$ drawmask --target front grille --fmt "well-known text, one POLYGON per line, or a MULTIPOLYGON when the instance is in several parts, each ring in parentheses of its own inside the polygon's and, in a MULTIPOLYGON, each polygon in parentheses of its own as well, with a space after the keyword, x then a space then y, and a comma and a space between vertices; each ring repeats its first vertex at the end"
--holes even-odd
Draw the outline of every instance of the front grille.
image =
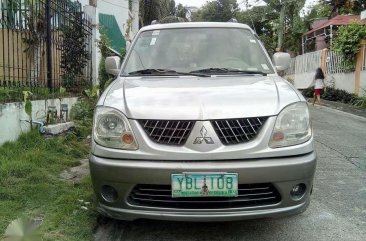
POLYGON ((211 121, 212 126, 213 126, 216 133, 223 144, 226 145, 238 144, 247 142, 255 138, 264 124, 268 117, 256 117, 254 118, 228 119, 226 120, 215 120, 211 121))
POLYGON ((153 141, 160 144, 175 145, 180 146, 184 145, 194 125, 194 121, 183 121, 161 120, 141 120, 139 121, 143 128, 150 138, 153 141))
POLYGON ((129 195, 128 202, 133 205, 149 207, 177 208, 180 209, 214 209, 237 208, 244 208, 262 206, 278 204, 281 200, 281 196, 275 187, 269 183, 263 184, 238 184, 238 197, 203 197, 181 198, 171 198, 171 185, 137 185, 129 195))

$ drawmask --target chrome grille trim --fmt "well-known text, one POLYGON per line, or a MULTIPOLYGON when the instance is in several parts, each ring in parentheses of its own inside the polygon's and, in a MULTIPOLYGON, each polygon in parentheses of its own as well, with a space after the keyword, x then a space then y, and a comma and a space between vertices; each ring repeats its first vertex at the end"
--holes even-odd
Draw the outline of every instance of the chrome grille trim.
POLYGON ((195 121, 186 121, 164 120, 140 120, 138 121, 152 141, 161 144, 181 146, 184 145, 189 136, 189 135, 193 128, 195 121))
POLYGON ((128 197, 128 202, 132 205, 138 206, 171 208, 190 209, 212 209, 235 208, 250 208, 258 206, 275 205, 281 201, 281 196, 275 187, 269 183, 262 184, 239 184, 238 189, 238 197, 203 197, 181 198, 171 198, 171 185, 136 185, 128 197))
POLYGON ((268 118, 269 117, 256 117, 252 118, 229 119, 225 120, 216 120, 210 121, 217 135, 223 144, 226 145, 241 144, 253 140, 258 134, 268 118))

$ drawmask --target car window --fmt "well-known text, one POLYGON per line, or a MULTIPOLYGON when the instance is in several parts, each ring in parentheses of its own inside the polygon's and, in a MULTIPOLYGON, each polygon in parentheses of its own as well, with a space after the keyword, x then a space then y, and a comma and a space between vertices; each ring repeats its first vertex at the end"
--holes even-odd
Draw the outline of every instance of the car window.
POLYGON ((183 28, 181 29, 167 29, 142 32, 132 48, 123 73, 127 74, 131 72, 146 69, 169 69, 182 72, 189 72, 206 68, 233 68, 241 70, 256 71, 260 71, 266 73, 272 73, 274 72, 265 53, 261 47, 257 39, 249 30, 234 28, 194 28, 188 29, 183 28))

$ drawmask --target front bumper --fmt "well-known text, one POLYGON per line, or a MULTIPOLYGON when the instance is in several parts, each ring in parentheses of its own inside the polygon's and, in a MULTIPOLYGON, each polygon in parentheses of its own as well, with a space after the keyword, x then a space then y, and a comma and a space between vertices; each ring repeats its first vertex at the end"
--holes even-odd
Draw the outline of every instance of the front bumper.
POLYGON ((211 161, 158 161, 136 160, 119 160, 102 158, 90 155, 90 168, 94 189, 100 204, 99 211, 103 214, 110 217, 123 220, 150 219, 188 221, 226 221, 291 215, 303 212, 307 207, 310 201, 310 196, 316 164, 316 153, 312 152, 305 155, 279 158, 211 161), (238 173, 238 184, 272 183, 281 195, 281 201, 273 205, 255 206, 240 208, 210 209, 186 209, 140 206, 129 203, 128 197, 132 189, 138 184, 170 185, 171 179, 171 174, 184 172, 225 172, 238 173), (108 202, 101 196, 101 189, 104 184, 114 187, 118 193, 118 197, 114 203, 108 202), (303 182, 307 188, 304 196, 300 199, 294 200, 290 194, 293 186, 303 182))

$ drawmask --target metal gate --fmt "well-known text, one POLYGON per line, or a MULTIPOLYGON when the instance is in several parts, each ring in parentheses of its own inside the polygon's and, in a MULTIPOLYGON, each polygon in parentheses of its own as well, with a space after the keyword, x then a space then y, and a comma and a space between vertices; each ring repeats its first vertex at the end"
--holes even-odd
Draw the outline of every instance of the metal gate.
POLYGON ((92 83, 92 66, 91 62, 92 46, 92 29, 91 20, 82 10, 81 3, 68 0, 1 0, 0 23, 0 89, 5 88, 20 92, 26 88, 36 93, 40 91, 54 92, 62 86, 69 92, 78 92, 92 83))

